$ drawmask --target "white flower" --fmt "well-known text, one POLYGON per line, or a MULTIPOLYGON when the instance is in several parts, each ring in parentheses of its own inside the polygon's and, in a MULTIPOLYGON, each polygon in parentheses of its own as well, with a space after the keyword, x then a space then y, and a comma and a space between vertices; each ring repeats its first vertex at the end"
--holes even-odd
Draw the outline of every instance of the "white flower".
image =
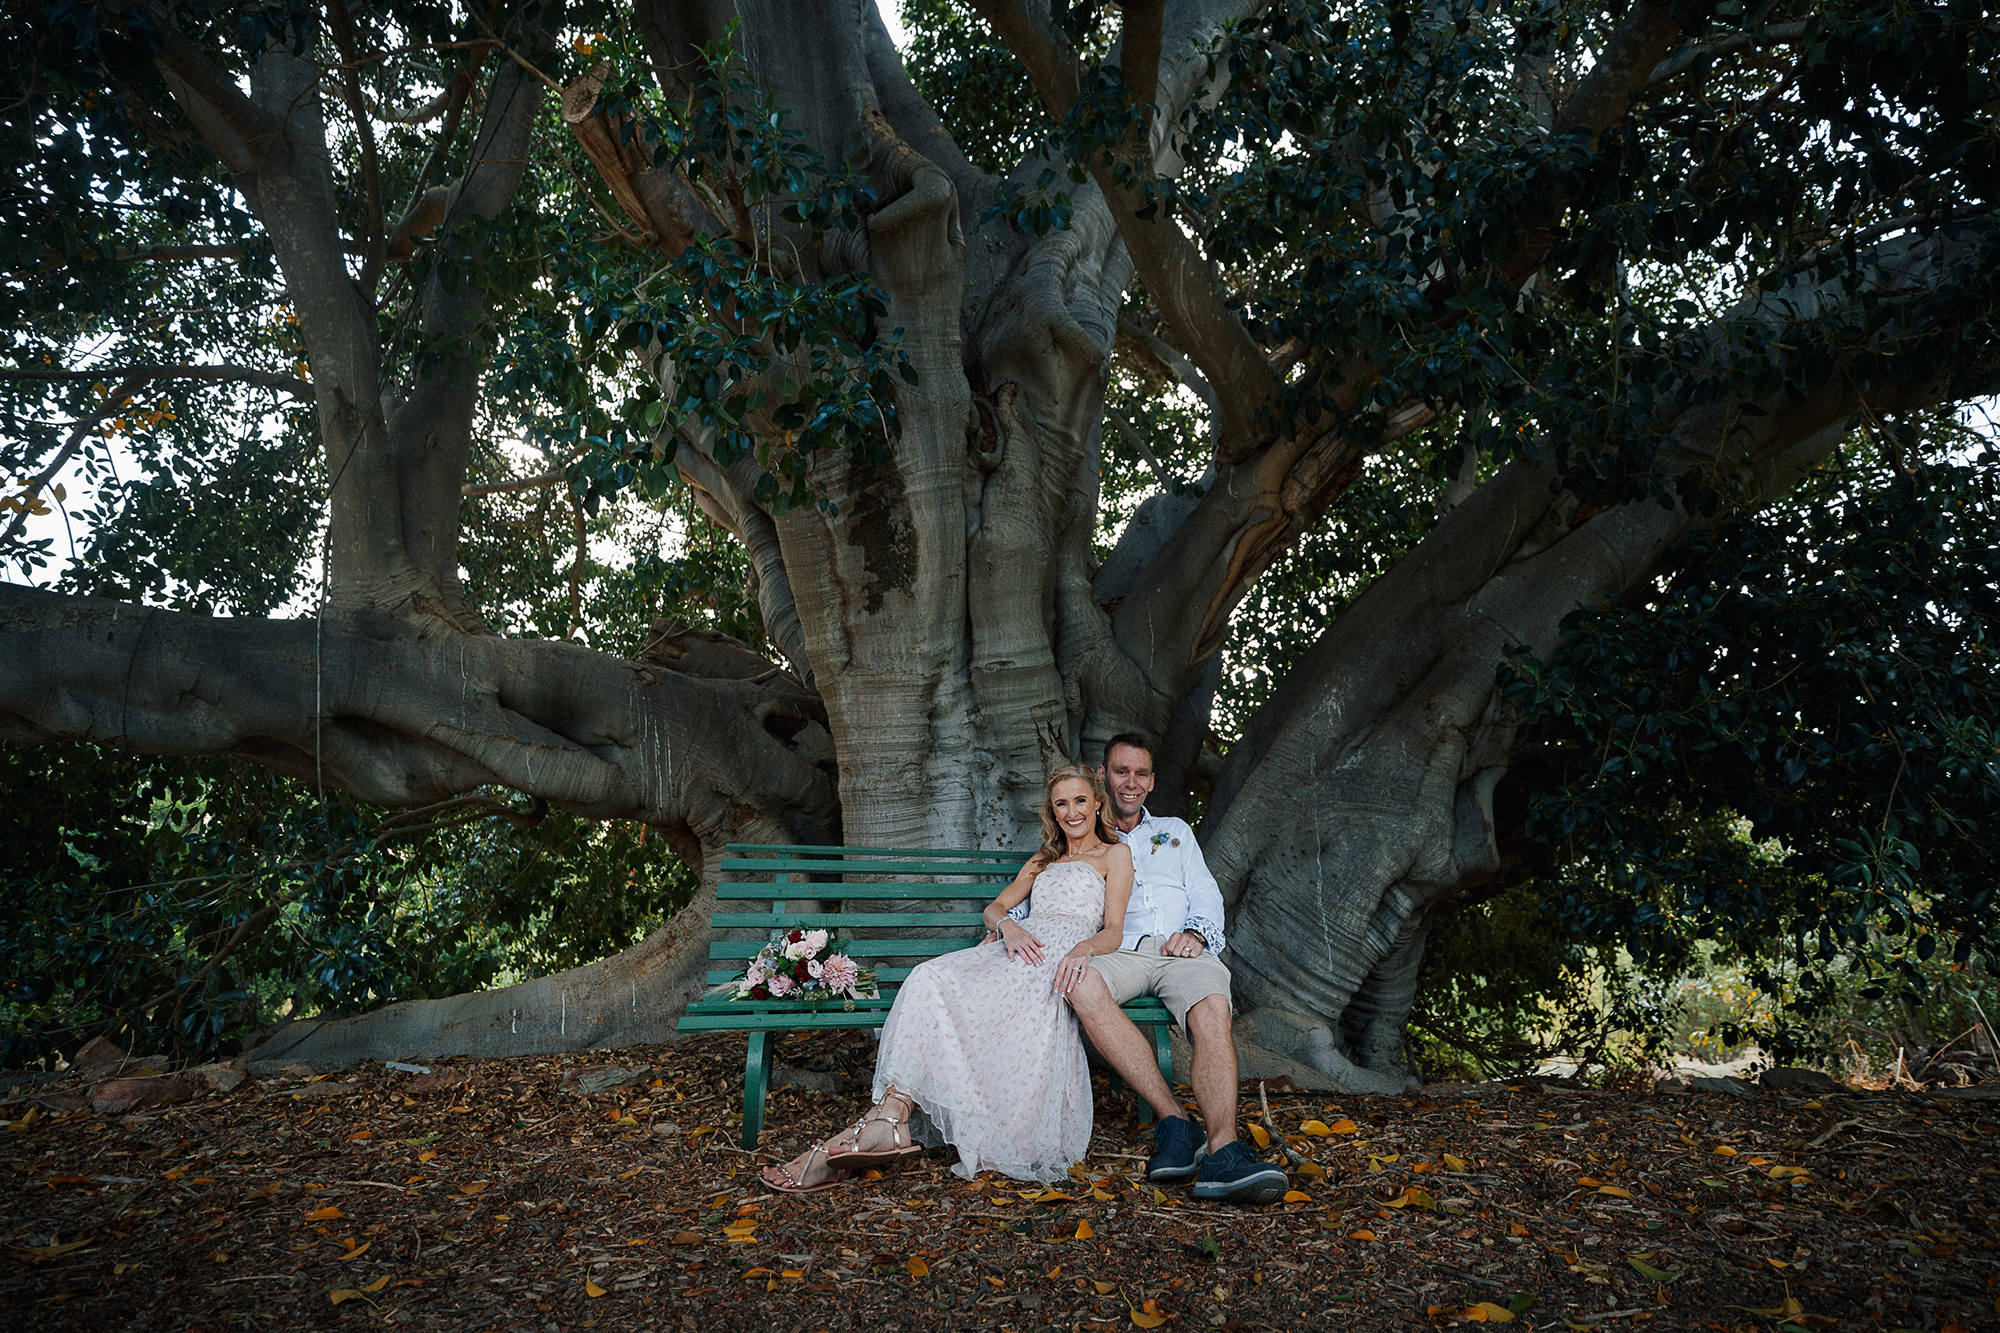
POLYGON ((824 968, 823 963, 816 959, 808 960, 807 967, 808 975, 814 979, 819 979, 822 975, 824 968))
POLYGON ((806 931, 805 943, 810 953, 816 955, 825 948, 829 940, 829 932, 823 929, 806 931))

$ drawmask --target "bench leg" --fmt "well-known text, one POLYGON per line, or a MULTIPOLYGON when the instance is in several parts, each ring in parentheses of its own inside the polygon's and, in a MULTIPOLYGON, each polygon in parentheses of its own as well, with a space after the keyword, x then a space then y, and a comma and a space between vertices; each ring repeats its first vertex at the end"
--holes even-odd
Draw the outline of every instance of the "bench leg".
POLYGON ((774 1050, 769 1033, 760 1031, 749 1034, 745 1069, 743 1117, 741 1146, 747 1150, 755 1151, 763 1124, 766 1098, 773 1066, 774 1050))
POLYGON ((1171 1089, 1174 1083, 1173 1058, 1171 1040, 1171 1026, 1166 1023, 1159 1023, 1152 1026, 1156 1060, 1163 1078, 1171 1089))

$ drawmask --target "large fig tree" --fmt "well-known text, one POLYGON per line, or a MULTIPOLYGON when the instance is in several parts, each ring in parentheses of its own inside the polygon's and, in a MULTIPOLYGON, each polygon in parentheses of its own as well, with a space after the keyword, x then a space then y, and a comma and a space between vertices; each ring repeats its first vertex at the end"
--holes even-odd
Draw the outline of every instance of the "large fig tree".
POLYGON ((900 52, 872 1, 637 0, 615 13, 331 1, 265 8, 111 0, 53 5, 8 31, 16 69, 9 279, 23 313, 6 375, 18 546, 64 466, 157 384, 201 387, 255 440, 313 439, 325 507, 322 581, 276 618, 174 610, 171 585, 114 598, 31 584, 0 587, 0 733, 20 744, 79 738, 166 754, 227 753, 388 806, 426 807, 504 788, 581 815, 654 825, 701 871, 705 891, 658 935, 597 965, 459 999, 405 1004, 319 1029, 298 1056, 523 1051, 663 1038, 699 979, 720 849, 730 841, 1010 847, 1032 837, 1044 770, 1129 728, 1160 737, 1158 809, 1191 813, 1230 904, 1228 960, 1256 1039, 1357 1089, 1395 1087, 1426 924, 1450 897, 1504 873, 1495 803, 1520 721, 1497 682, 1506 664, 1557 652, 1565 616, 1640 593, 1676 541, 1774 499, 1868 425, 1995 391, 1995 29, 1978 6, 1844 3, 1230 3, 1225 0, 913 3, 918 42, 900 52), (575 509, 687 490, 740 547, 769 659, 672 625, 631 656, 495 628, 504 599, 460 553, 477 494, 512 487, 575 509), (1263 578, 1302 546, 1375 538, 1385 483, 1421 521, 1408 543, 1247 694, 1256 707, 1218 738, 1216 694, 1263 578), (298 365, 232 356, 228 321, 157 333, 182 359, 120 362, 101 349, 148 315, 131 273, 198 261, 219 291, 241 282, 279 292, 298 365), (467 471, 495 431, 562 445, 554 475, 483 484, 467 471), (1103 548, 1102 507, 1130 503, 1135 475, 1149 493, 1103 548), (81 319, 82 291, 123 293, 81 319), (547 211, 572 207, 558 248, 547 211))

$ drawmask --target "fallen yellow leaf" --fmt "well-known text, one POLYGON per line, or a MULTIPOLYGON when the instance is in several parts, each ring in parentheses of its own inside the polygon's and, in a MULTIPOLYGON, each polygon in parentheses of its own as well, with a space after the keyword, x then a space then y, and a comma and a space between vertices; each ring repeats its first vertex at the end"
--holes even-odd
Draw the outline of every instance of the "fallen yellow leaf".
POLYGON ((352 1246, 340 1257, 346 1260, 351 1260, 359 1257, 369 1249, 373 1240, 362 1243, 358 1246, 352 1246))
POLYGON ((1097 1280, 1093 1280, 1093 1284, 1099 1295, 1108 1295, 1116 1289, 1116 1284, 1112 1282, 1097 1280))
POLYGON ((438 1152, 427 1150, 419 1153, 418 1160, 421 1163, 429 1162, 437 1158, 438 1152))
POLYGON ((363 1298, 363 1293, 355 1289, 335 1289, 330 1294, 330 1303, 336 1306, 352 1299, 363 1298))
POLYGON ((1620 1187, 1606 1185, 1600 1187, 1596 1192, 1603 1195, 1629 1199, 1633 1197, 1630 1191, 1620 1187))
POLYGON ((363 1141, 372 1139, 374 1136, 372 1130, 365 1129, 346 1135, 347 1141, 363 1141))
POLYGON ((391 1280, 391 1274, 384 1274, 373 1282, 366 1285, 360 1289, 364 1293, 374 1293, 383 1290, 391 1280))
POLYGON ((1513 1322, 1516 1317, 1512 1311, 1495 1303, 1481 1301, 1467 1308, 1464 1312, 1464 1317, 1474 1322, 1513 1322))
POLYGON ((1146 1313, 1138 1309, 1128 1307, 1128 1314, 1132 1323, 1141 1329, 1152 1329, 1160 1327, 1167 1322, 1166 1316, 1146 1313))
POLYGON ((475 1195, 489 1188, 489 1182, 474 1182, 461 1186, 461 1194, 467 1196, 475 1195))
POLYGON ((327 1205, 312 1211, 305 1215, 305 1221, 312 1222, 336 1220, 344 1218, 344 1214, 337 1206, 327 1205))
POLYGON ((1088 1240, 1093 1238, 1095 1233, 1088 1220, 1079 1220, 1074 1238, 1078 1240, 1088 1240))
POLYGON ((1713 1155, 1728 1157, 1734 1157, 1738 1155, 1737 1150, 1733 1147, 1725 1144, 1716 1146, 1713 1150, 1713 1155))
POLYGON ((598 1286, 590 1277, 586 1276, 585 1287, 585 1295, 590 1298, 600 1298, 608 1294, 607 1289, 598 1286))
POLYGON ((1325 1123, 1317 1119, 1311 1119, 1302 1123, 1300 1127, 1300 1133, 1316 1137, 1324 1137, 1329 1135, 1333 1132, 1325 1123))
POLYGON ((247 1200, 252 1200, 272 1197, 279 1192, 279 1185, 275 1182, 271 1182, 245 1196, 247 1200))
POLYGON ((1100 1202, 1111 1202, 1115 1201, 1115 1196, 1100 1187, 1093 1187, 1091 1193, 1093 1199, 1100 1202))
POLYGON ((1377 1240, 1376 1233, 1368 1229, 1361 1229, 1350 1233, 1348 1238, 1352 1240, 1371 1241, 1377 1240))
POLYGON ((1444 1164, 1451 1172, 1464 1172, 1467 1168, 1466 1161, 1452 1154, 1447 1153, 1442 1155, 1444 1164))
POLYGON ((1329 1133, 1339 1135, 1351 1135, 1358 1132, 1358 1125, 1350 1119, 1342 1119, 1333 1123, 1329 1128, 1329 1133))
POLYGON ((1269 1148, 1271 1140, 1270 1135, 1260 1126, 1251 1122, 1247 1127, 1252 1139, 1260 1149, 1269 1148))
POLYGON ((1323 1167, 1311 1160, 1302 1161, 1298 1168, 1298 1174, 1305 1177, 1315 1179, 1321 1179, 1325 1177, 1326 1173, 1323 1167))
POLYGON ((95 1237, 65 1243, 25 1249, 17 1251, 32 1262, 38 1262, 65 1254, 95 1243, 95 1237))
POLYGON ((913 1277, 922 1278, 929 1274, 928 1263, 920 1256, 911 1256, 904 1264, 906 1271, 913 1277))
POLYGON ((1293 1204, 1311 1202, 1311 1196, 1299 1190, 1288 1190, 1283 1197, 1282 1202, 1293 1204))
POLYGON ((701 1243, 701 1238, 698 1233, 691 1231, 682 1231, 673 1236, 670 1243, 676 1245, 697 1245, 701 1243))

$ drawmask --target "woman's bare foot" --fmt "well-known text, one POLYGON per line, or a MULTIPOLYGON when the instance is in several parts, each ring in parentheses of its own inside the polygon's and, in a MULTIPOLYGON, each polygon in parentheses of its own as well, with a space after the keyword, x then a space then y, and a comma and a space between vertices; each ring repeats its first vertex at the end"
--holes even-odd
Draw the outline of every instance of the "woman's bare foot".
POLYGON ((837 1163, 841 1157, 855 1153, 876 1153, 892 1151, 910 1143, 907 1125, 915 1103, 904 1094, 892 1089, 850 1129, 828 1140, 824 1146, 829 1161, 837 1163))
POLYGON ((805 1153, 780 1166, 766 1167, 761 1174, 767 1184, 777 1190, 795 1190, 812 1188, 847 1173, 830 1165, 828 1147, 832 1139, 809 1148, 805 1153))

